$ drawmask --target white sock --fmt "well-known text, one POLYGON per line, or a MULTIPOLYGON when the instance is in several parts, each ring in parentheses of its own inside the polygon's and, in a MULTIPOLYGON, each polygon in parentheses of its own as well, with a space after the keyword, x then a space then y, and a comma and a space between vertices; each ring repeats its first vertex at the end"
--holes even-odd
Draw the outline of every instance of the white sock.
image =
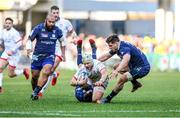
POLYGON ((49 75, 47 82, 46 83, 42 88, 40 92, 43 93, 47 88, 49 84, 52 79, 52 74, 50 77, 49 75))
POLYGON ((55 77, 57 77, 57 72, 53 72, 52 76, 55 77))
POLYGON ((0 87, 2 87, 3 75, 3 73, 0 73, 0 87))
POLYGON ((15 74, 18 75, 22 74, 24 71, 23 69, 15 69, 15 74))

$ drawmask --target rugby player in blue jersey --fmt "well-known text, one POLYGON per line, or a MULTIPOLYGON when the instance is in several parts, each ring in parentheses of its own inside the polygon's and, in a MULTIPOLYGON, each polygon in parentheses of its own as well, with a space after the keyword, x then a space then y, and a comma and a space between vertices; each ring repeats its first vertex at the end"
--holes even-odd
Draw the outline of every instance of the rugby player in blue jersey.
POLYGON ((55 26, 55 22, 56 20, 54 16, 55 15, 49 14, 46 18, 44 23, 41 23, 36 26, 32 31, 29 37, 27 44, 27 50, 28 56, 32 50, 32 46, 31 44, 36 38, 36 42, 32 57, 31 68, 32 78, 32 82, 31 80, 33 92, 31 96, 32 101, 33 100, 37 100, 39 91, 42 89, 43 85, 47 82, 48 78, 48 77, 51 73, 51 70, 54 64, 55 56, 55 50, 56 42, 58 39, 62 47, 63 45, 63 41, 64 41, 62 32, 59 28, 55 26), (41 72, 41 77, 40 75, 41 72), (39 77, 39 81, 38 79, 39 77))
POLYGON ((106 43, 108 44, 110 51, 107 53, 99 57, 98 61, 99 60, 103 62, 110 58, 114 55, 116 54, 122 59, 120 63, 115 65, 114 69, 111 74, 111 78, 113 78, 117 77, 118 74, 120 74, 120 78, 112 91, 106 98, 102 99, 101 103, 109 103, 113 97, 117 95, 123 88, 124 84, 129 81, 131 81, 133 86, 131 92, 133 92, 135 91, 143 85, 139 82, 136 80, 142 78, 148 74, 150 70, 150 65, 146 57, 142 51, 141 51, 133 45, 127 42, 123 41, 120 40, 118 36, 119 35, 112 35, 107 38, 106 43))

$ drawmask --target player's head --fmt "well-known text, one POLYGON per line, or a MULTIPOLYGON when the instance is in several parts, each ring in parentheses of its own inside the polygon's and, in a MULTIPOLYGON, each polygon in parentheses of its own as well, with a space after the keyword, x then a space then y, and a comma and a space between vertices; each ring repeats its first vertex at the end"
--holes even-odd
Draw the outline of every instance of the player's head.
POLYGON ((5 29, 10 30, 12 28, 13 24, 13 19, 9 17, 8 16, 5 20, 5 26, 4 24, 5 29))
POLYGON ((51 7, 51 14, 53 14, 55 16, 56 20, 57 21, 59 17, 59 7, 54 5, 54 6, 51 7))
POLYGON ((54 15, 50 14, 48 14, 45 21, 46 28, 49 30, 53 30, 52 29, 55 25, 55 19, 54 15))
POLYGON ((86 69, 91 70, 93 66, 93 59, 91 54, 85 54, 82 59, 82 61, 84 65, 86 68, 86 69))
POLYGON ((115 34, 110 36, 106 39, 106 42, 111 50, 116 51, 117 50, 119 46, 119 42, 120 40, 118 36, 118 35, 115 34))

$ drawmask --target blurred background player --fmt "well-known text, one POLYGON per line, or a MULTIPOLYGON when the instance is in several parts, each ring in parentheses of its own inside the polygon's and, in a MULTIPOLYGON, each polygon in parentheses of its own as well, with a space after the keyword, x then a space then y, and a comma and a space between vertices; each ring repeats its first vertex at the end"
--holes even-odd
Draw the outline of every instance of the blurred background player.
POLYGON ((27 80, 29 77, 29 70, 27 69, 16 69, 17 65, 21 55, 20 53, 20 49, 19 49, 22 44, 22 39, 19 33, 13 26, 13 19, 9 17, 8 16, 5 20, 4 29, 2 30, 0 38, 1 42, 1 46, 4 47, 4 51, 1 56, 0 59, 0 92, 2 92, 2 85, 3 75, 3 71, 9 64, 8 69, 8 76, 11 77, 11 78, 21 74, 24 74, 27 80))
POLYGON ((96 59, 96 46, 94 40, 90 39, 89 41, 92 49, 92 55, 88 54, 85 54, 82 58, 82 40, 78 40, 77 43, 77 50, 78 52, 77 63, 79 67, 79 69, 76 73, 71 80, 71 86, 75 86, 76 87, 75 91, 75 95, 78 100, 82 102, 89 102, 91 101, 95 103, 98 103, 101 98, 103 97, 105 88, 106 88, 108 83, 107 78, 108 78, 107 73, 106 66, 105 68, 104 64, 97 60, 96 59))
POLYGON ((143 85, 139 82, 136 80, 145 76, 149 73, 150 69, 150 65, 146 57, 142 51, 141 51, 133 45, 127 42, 123 41, 121 41, 117 35, 112 35, 108 37, 106 41, 109 47, 110 51, 107 53, 99 57, 98 61, 99 60, 103 62, 110 58, 114 55, 116 54, 122 59, 120 63, 115 66, 114 69, 111 74, 111 78, 116 78, 119 72, 121 74, 120 78, 118 82, 112 91, 106 98, 102 100, 102 103, 109 103, 113 97, 117 95, 123 88, 124 84, 129 81, 131 81, 133 85, 131 92, 133 92, 135 91, 143 85))
MULTIPOLYGON (((52 6, 51 9, 50 13, 54 15, 56 19, 55 25, 62 30, 64 39, 65 39, 65 45, 67 41, 67 37, 71 35, 74 40, 78 37, 77 36, 70 21, 63 18, 59 16, 59 7, 57 6, 52 6)), ((39 94, 41 97, 42 95, 42 94, 47 87, 51 80, 51 83, 54 87, 55 83, 56 85, 57 79, 60 74, 59 72, 55 72, 56 69, 59 65, 61 61, 65 61, 66 60, 65 53, 65 46, 61 46, 61 50, 59 49, 60 45, 58 41, 56 45, 56 50, 55 52, 56 56, 54 65, 52 69, 52 74, 53 72, 52 76, 49 77, 47 82, 43 87, 39 94)))
POLYGON ((34 28, 31 33, 28 40, 27 45, 27 50, 28 56, 32 51, 32 41, 36 40, 35 48, 33 53, 31 65, 32 79, 32 86, 33 92, 31 98, 33 100, 37 100, 39 91, 41 90, 43 86, 47 81, 50 74, 51 74, 51 70, 54 64, 55 56, 55 50, 57 39, 60 42, 64 40, 62 35, 63 35, 61 30, 57 27, 55 25, 55 19, 54 15, 50 14, 48 14, 48 15, 46 18, 44 23, 41 23, 34 28), (38 81, 39 76, 40 76, 40 79, 38 81), (41 77, 40 75, 41 74, 41 77))

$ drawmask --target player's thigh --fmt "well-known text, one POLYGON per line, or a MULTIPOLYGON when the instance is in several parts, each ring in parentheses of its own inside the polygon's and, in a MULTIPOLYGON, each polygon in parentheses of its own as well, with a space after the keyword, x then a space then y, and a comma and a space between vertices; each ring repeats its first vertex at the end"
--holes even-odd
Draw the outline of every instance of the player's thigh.
POLYGON ((42 69, 42 74, 47 74, 47 75, 51 74, 51 70, 53 66, 52 64, 45 64, 42 69))
POLYGON ((131 74, 131 75, 133 79, 137 79, 142 78, 147 75, 150 71, 150 66, 149 65, 147 66, 137 67, 132 69, 132 71, 131 69, 129 73, 131 74))
POLYGON ((5 67, 6 67, 9 62, 7 61, 9 61, 9 57, 5 51, 4 51, 1 56, 0 59, 0 71, 3 71, 5 67))
MULTIPOLYGON (((128 71, 129 71, 129 67, 127 66, 123 68, 120 72, 122 74, 128 71)), ((121 63, 117 63, 113 65, 113 69, 115 70, 119 65, 121 63)))
POLYGON ((8 68, 8 72, 9 76, 13 75, 15 72, 14 72, 16 68, 17 67, 9 65, 8 68))
POLYGON ((43 60, 42 65, 43 66, 42 70, 42 74, 47 75, 51 74, 51 71, 54 64, 54 61, 55 55, 50 55, 48 56, 43 60))
POLYGON ((40 74, 40 70, 36 70, 32 69, 31 68, 32 78, 39 78, 40 74))
POLYGON ((94 102, 101 99, 102 98, 104 94, 105 88, 101 86, 96 86, 93 88, 93 92, 92 101, 94 102))
POLYGON ((20 56, 20 55, 15 54, 15 55, 10 56, 8 60, 9 62, 9 70, 13 70, 17 67, 20 56))
POLYGON ((8 61, 0 58, 0 71, 1 73, 8 64, 8 61))

